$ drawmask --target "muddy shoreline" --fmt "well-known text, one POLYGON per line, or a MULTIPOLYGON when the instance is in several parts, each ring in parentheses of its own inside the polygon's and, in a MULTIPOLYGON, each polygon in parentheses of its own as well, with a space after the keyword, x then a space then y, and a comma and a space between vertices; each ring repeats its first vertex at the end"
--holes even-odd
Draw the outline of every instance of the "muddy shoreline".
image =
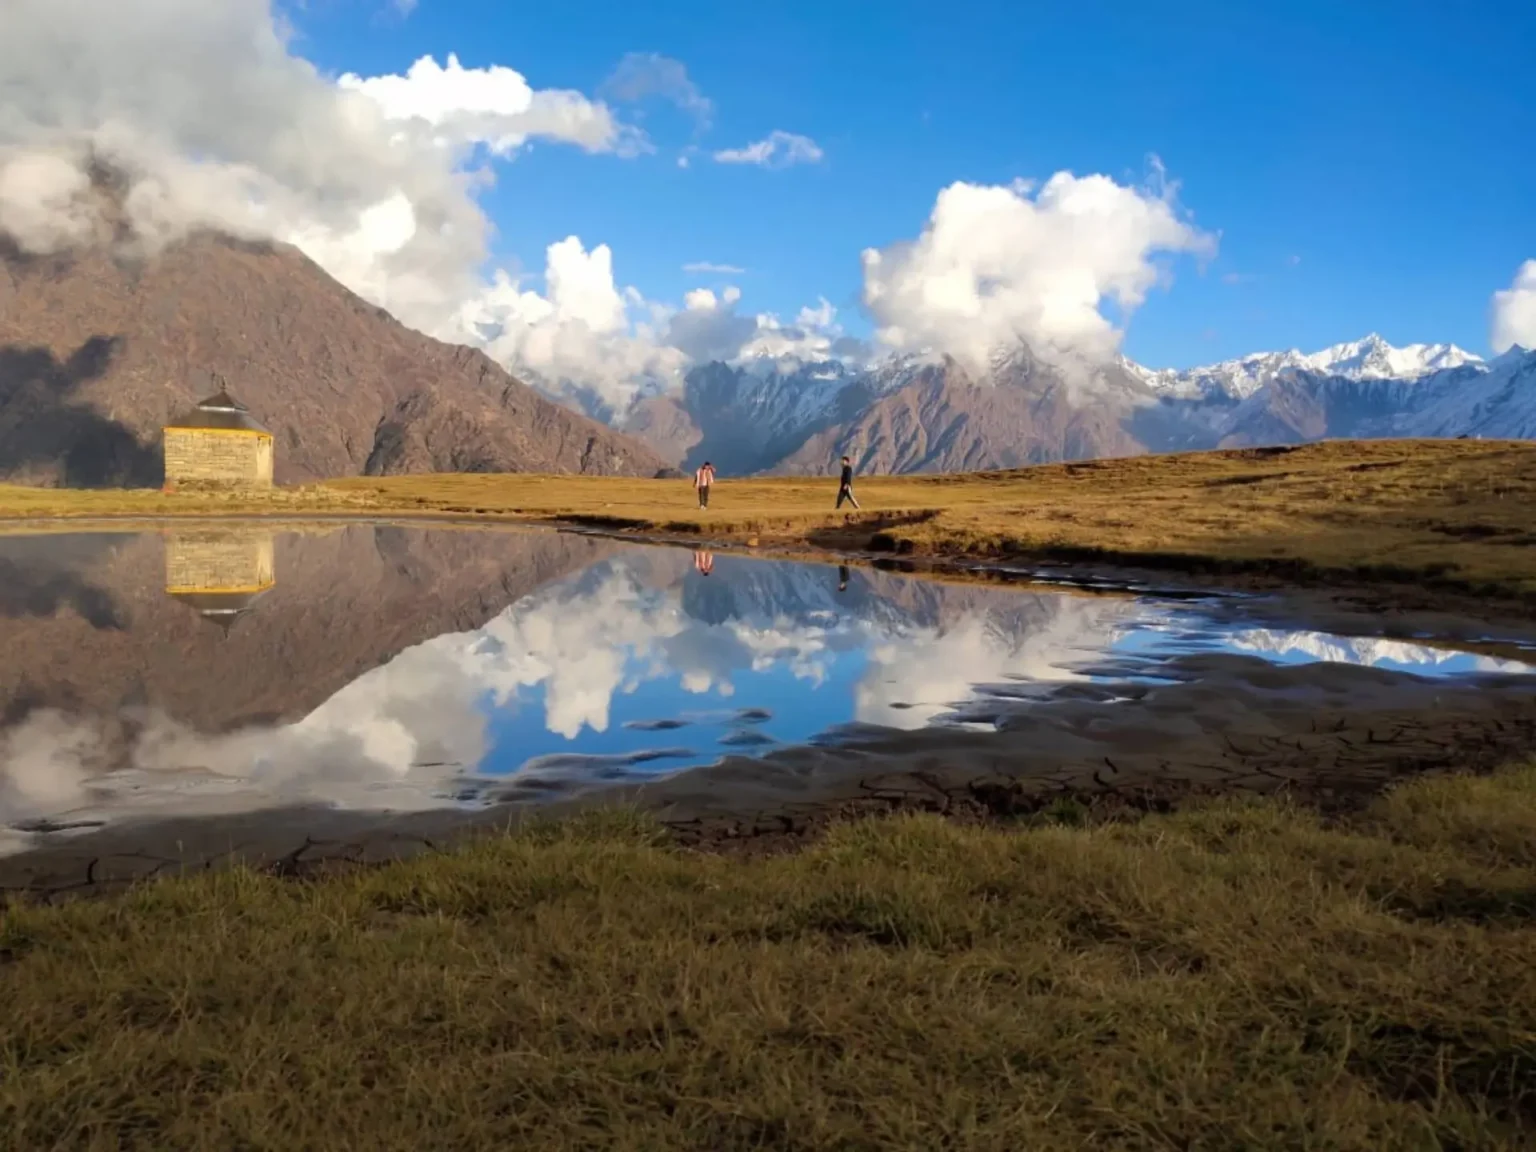
POLYGON ((1282 794, 1331 813, 1349 813, 1398 781, 1426 772, 1488 771, 1536 750, 1536 693, 1517 677, 1491 677, 1450 685, 1346 664, 1271 665, 1250 657, 1203 654, 1174 661, 1160 682, 1067 684, 1040 698, 986 699, 968 709, 968 719, 990 718, 995 733, 936 727, 910 732, 851 727, 823 743, 778 751, 757 759, 735 757, 643 784, 576 792, 507 780, 484 809, 387 813, 296 807, 140 821, 47 833, 31 850, 0 858, 0 892, 45 898, 110 892, 150 877, 240 863, 291 875, 378 863, 438 849, 460 838, 604 805, 635 806, 659 819, 683 845, 715 851, 752 853, 783 850, 808 842, 833 822, 899 811, 929 811, 972 822, 1015 819, 1067 802, 1101 812, 1163 811, 1195 797, 1282 794))

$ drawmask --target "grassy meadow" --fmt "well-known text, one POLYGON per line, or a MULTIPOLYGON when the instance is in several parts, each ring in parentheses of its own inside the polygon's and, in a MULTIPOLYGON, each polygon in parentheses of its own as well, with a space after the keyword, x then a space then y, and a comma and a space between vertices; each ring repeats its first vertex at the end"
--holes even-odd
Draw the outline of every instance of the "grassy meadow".
POLYGON ((154 882, 121 897, 10 909, 0 928, 0 1148, 156 1149, 965 1149, 1167 1148, 1487 1149, 1531 1146, 1536 1126, 1536 768, 1487 777, 1419 778, 1340 827, 1277 801, 1228 801, 1128 822, 1085 822, 1069 810, 1012 827, 961 826, 928 816, 844 824, 804 852, 750 860, 679 850, 640 818, 616 812, 469 844, 445 855, 304 882, 232 870, 154 882))
POLYGON ((1219 573, 1252 573, 1304 579, 1393 580, 1524 599, 1536 593, 1536 444, 1471 441, 1340 441, 1297 447, 1099 460, 989 473, 862 478, 854 487, 863 510, 834 512, 835 477, 721 480, 707 511, 699 512, 687 482, 505 476, 436 476, 338 480, 333 486, 351 494, 365 493, 390 506, 450 508, 462 513, 585 520, 618 528, 825 547, 870 547, 918 556, 1098 560, 1219 573))
MULTIPOLYGON (((1019 823, 978 826, 912 815, 843 824, 799 852, 741 858, 685 850, 643 817, 614 811, 483 840, 387 867, 295 880, 236 869, 158 880, 111 898, 0 906, 0 1152, 6 1149, 913 1149, 1197 1148, 1492 1149, 1536 1144, 1536 767, 1487 776, 1423 777, 1385 794, 1367 812, 1330 820, 1281 800, 1228 799, 1137 819, 1104 820, 1069 806, 1019 823)), ((30 524, 109 517, 348 514, 554 521, 712 540, 959 557, 1090 558, 1209 571, 1438 586, 1536 599, 1536 445, 1483 442, 1376 442, 1088 462, 989 474, 864 479, 861 512, 834 513, 834 479, 723 480, 701 513, 686 482, 516 475, 361 478, 241 496, 0 488, 0 517, 30 524)))
POLYGON ((816 548, 874 548, 918 556, 1100 560, 1215 574, 1255 574, 1295 580, 1395 582, 1521 600, 1536 599, 1536 445, 1524 442, 1442 441, 1338 441, 1295 447, 1100 460, 990 473, 860 478, 855 487, 863 510, 834 512, 835 478, 726 479, 717 483, 709 511, 699 511, 688 481, 511 474, 463 474, 341 479, 262 495, 216 496, 138 491, 80 492, 0 486, 0 518, 359 513, 577 522, 622 530, 816 548))

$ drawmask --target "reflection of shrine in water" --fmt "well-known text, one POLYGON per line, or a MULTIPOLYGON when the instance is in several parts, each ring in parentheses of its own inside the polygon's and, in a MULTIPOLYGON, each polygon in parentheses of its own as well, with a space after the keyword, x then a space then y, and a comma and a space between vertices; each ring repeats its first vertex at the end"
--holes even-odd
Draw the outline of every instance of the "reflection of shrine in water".
POLYGON ((165 536, 165 591, 171 597, 189 606, 204 618, 220 626, 226 634, 238 618, 248 612, 275 583, 274 537, 271 531, 204 531, 175 531, 165 536))

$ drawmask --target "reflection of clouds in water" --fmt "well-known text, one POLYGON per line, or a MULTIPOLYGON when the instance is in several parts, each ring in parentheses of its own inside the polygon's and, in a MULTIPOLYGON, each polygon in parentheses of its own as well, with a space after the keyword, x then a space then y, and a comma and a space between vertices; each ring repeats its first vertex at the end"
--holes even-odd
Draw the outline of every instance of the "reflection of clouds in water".
MULTIPOLYGON (((974 695, 974 686, 1019 677, 1043 681, 1062 681, 1082 678, 1070 666, 1106 651, 1120 630, 1131 624, 1144 608, 1129 600, 1104 600, 1064 597, 1027 599, 1028 615, 1013 611, 969 614, 948 627, 902 630, 899 634, 871 637, 868 670, 857 685, 855 720, 912 730, 927 725, 974 695)), ((992 607, 1014 608, 999 598, 992 607)))
POLYGON ((0 735, 0 820, 7 823, 36 818, 77 803, 93 768, 101 763, 100 737, 93 724, 81 724, 59 712, 40 710, 0 735))

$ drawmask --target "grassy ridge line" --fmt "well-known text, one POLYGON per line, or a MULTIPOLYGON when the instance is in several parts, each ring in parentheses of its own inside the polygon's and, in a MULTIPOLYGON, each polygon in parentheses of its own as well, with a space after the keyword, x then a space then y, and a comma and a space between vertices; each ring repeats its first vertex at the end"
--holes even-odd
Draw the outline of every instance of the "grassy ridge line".
POLYGON ((710 510, 699 511, 687 481, 509 474, 348 478, 260 498, 0 488, 0 517, 147 515, 389 513, 584 523, 628 531, 825 548, 879 548, 922 556, 1101 560, 1187 570, 1263 573, 1277 577, 1408 583, 1528 600, 1536 595, 1536 446, 1524 441, 1332 441, 1292 449, 1197 453, 1049 465, 1007 472, 862 478, 857 485, 862 512, 834 512, 835 481, 831 477, 727 480, 718 483, 710 510))
POLYGON ((1348 829, 1275 801, 1225 802, 1127 823, 978 828, 913 816, 844 826, 804 853, 743 862, 675 850, 645 823, 619 813, 523 833, 380 869, 297 884, 237 870, 152 883, 122 898, 11 910, 0 927, 0 1148, 592 1148, 710 1149, 1191 1147, 1486 1148, 1523 1146, 1536 1132, 1536 769, 1490 776, 1420 779, 1386 796, 1348 829))

